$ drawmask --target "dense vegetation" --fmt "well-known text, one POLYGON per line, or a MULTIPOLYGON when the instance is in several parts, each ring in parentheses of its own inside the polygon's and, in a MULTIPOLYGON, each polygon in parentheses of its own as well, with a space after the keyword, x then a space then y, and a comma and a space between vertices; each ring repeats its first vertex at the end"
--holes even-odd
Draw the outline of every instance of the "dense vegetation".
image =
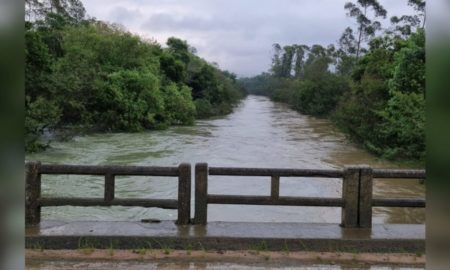
POLYGON ((425 140, 424 136, 425 114, 424 106, 425 102, 425 2, 421 0, 408 0, 408 4, 416 9, 417 15, 392 16, 390 29, 383 29, 377 19, 387 17, 387 11, 375 0, 359 0, 344 5, 348 16, 355 18, 358 25, 357 29, 346 28, 336 45, 332 44, 326 47, 319 45, 308 46, 295 44, 282 47, 278 44, 274 44, 274 53, 271 70, 255 77, 241 79, 240 83, 249 93, 267 95, 275 100, 287 103, 293 108, 305 114, 330 118, 340 128, 371 151, 386 158, 393 159, 423 160, 425 155, 425 140))
POLYGON ((173 37, 168 39, 166 48, 151 40, 145 40, 126 31, 122 27, 106 23, 86 16, 84 7, 79 0, 48 0, 44 1, 26 0, 26 72, 25 89, 26 99, 25 138, 27 151, 37 151, 45 148, 49 143, 43 138, 46 134, 56 130, 80 128, 84 130, 107 131, 135 131, 164 128, 170 125, 192 124, 194 119, 229 113, 244 93, 238 85, 234 74, 224 71, 195 55, 195 49, 182 40, 173 37))

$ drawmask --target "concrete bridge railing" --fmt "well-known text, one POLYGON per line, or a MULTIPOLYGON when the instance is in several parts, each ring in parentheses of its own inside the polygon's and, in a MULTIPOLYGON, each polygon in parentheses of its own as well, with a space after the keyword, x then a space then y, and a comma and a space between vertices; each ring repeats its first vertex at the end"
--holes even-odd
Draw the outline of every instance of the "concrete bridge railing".
POLYGON ((58 206, 127 206, 156 207, 166 209, 178 209, 178 215, 177 224, 183 225, 188 224, 190 220, 191 182, 191 164, 183 163, 176 167, 133 166, 101 166, 41 164, 40 162, 27 162, 26 167, 26 210, 25 215, 26 225, 35 225, 40 223, 41 215, 41 207, 58 206), (66 175, 104 175, 104 198, 46 198, 41 196, 41 174, 66 175), (115 198, 115 176, 151 176, 178 177, 178 199, 127 199, 115 198))
POLYGON ((397 198, 379 199, 373 198, 373 182, 384 178, 425 179, 425 170, 389 170, 373 169, 367 166, 352 166, 341 169, 290 169, 209 167, 207 163, 199 163, 195 165, 195 213, 192 221, 190 208, 191 194, 191 164, 183 163, 176 167, 132 166, 104 166, 58 165, 42 164, 38 162, 27 162, 26 167, 26 226, 40 224, 41 207, 60 206, 70 205, 75 206, 126 206, 157 207, 167 209, 178 209, 178 215, 177 224, 184 225, 188 224, 207 225, 207 204, 277 205, 292 206, 308 206, 341 207, 342 211, 341 226, 348 228, 370 228, 372 224, 372 207, 425 207, 425 199, 401 199, 397 198), (41 196, 41 178, 42 174, 65 175, 69 174, 78 175, 102 175, 105 179, 104 198, 46 198, 41 196), (115 198, 115 179, 116 175, 139 176, 157 176, 178 177, 178 199, 129 199, 115 198), (310 197, 296 197, 280 196, 280 177, 342 178, 342 196, 338 198, 310 197), (208 193, 208 186, 209 176, 254 176, 271 177, 271 191, 269 196, 220 195, 208 193))
POLYGON ((342 211, 341 226, 349 228, 370 228, 372 224, 372 207, 425 207, 425 199, 401 199, 397 198, 373 199, 373 181, 384 178, 425 179, 425 170, 387 170, 373 169, 367 166, 352 166, 341 169, 287 169, 265 168, 240 168, 208 167, 208 163, 198 163, 195 168, 195 211, 194 224, 206 225, 207 221, 207 204, 279 205, 300 206, 312 206, 341 207, 342 211), (342 198, 306 197, 288 197, 279 195, 280 177, 342 178, 342 198), (209 176, 219 176, 260 176, 271 177, 271 194, 267 196, 218 195, 207 193, 209 176))

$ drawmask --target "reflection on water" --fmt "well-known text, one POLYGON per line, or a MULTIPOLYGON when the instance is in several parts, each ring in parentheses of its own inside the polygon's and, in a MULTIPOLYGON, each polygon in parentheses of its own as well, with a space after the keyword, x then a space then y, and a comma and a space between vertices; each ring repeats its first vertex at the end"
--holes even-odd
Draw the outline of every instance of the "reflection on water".
MULTIPOLYGON (((26 156, 28 160, 38 160, 47 163, 86 164, 121 164, 170 166, 185 162, 208 162, 210 166, 268 167, 293 168, 339 168, 351 164, 366 164, 379 168, 405 168, 405 166, 377 159, 348 141, 342 133, 338 132, 328 120, 301 115, 282 104, 274 103, 265 97, 249 96, 228 116, 207 120, 197 121, 195 126, 174 127, 167 130, 136 133, 114 133, 79 136, 68 142, 54 142, 52 148, 45 152, 26 156)), ((340 222, 340 208, 213 205, 208 206, 209 220, 238 221, 332 222, 336 223, 340 222)), ((136 207, 87 208, 77 207, 50 207, 43 209, 43 219, 82 220, 139 220, 143 218, 176 219, 175 210, 147 209, 136 207)), ((176 179, 160 177, 117 177, 117 197, 138 198, 176 198, 176 179)), ((95 176, 47 176, 43 176, 43 193, 47 196, 82 196, 101 197, 103 193, 103 179, 95 176)), ((280 195, 324 196, 337 197, 341 195, 341 181, 336 179, 281 178, 280 195)), ((246 177, 210 177, 209 193, 269 195, 270 178, 246 177)), ((414 180, 376 180, 374 190, 375 197, 424 197, 424 186, 414 180)), ((424 209, 392 208, 374 208, 374 222, 403 223, 423 223, 424 219, 424 209)))

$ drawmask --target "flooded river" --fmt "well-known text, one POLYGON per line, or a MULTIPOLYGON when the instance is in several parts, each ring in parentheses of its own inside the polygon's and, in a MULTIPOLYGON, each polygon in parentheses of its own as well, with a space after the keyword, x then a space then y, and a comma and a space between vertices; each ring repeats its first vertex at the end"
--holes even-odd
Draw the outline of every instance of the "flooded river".
MULTIPOLYGON (((94 134, 76 137, 66 142, 52 142, 52 147, 44 152, 27 156, 27 160, 38 160, 44 163, 73 164, 89 164, 157 165, 166 166, 177 165, 181 162, 208 162, 210 166, 305 168, 341 168, 345 165, 354 164, 366 164, 379 168, 419 168, 415 164, 404 165, 380 160, 346 139, 344 134, 337 131, 329 121, 302 115, 290 109, 286 105, 275 103, 265 97, 249 96, 229 115, 219 118, 197 121, 194 126, 173 127, 162 131, 151 131, 139 133, 120 133, 94 134)), ((208 205, 208 220, 226 221, 295 222, 340 222, 340 209, 323 207, 208 205)), ((42 209, 42 218, 54 220, 139 220, 143 218, 176 219, 176 210, 150 209, 135 207, 47 207, 42 209)), ((116 198, 177 198, 177 182, 175 178, 141 177, 116 177, 116 198)), ((96 176, 50 176, 44 175, 43 180, 42 196, 103 197, 103 178, 96 176)), ((341 179, 281 178, 280 189, 280 196, 290 196, 337 197, 341 196, 341 179)), ((233 194, 270 195, 270 179, 258 177, 210 177, 209 193, 235 195, 233 194)), ((375 181, 374 197, 401 198, 424 197, 425 187, 416 180, 399 180, 375 181)), ((425 219, 424 209, 392 208, 374 208, 374 223, 423 223, 425 219)))

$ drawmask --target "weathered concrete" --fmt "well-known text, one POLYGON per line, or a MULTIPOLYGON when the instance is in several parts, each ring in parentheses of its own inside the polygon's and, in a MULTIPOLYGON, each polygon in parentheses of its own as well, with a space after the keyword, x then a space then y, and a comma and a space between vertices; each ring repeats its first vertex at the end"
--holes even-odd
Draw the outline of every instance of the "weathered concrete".
POLYGON ((118 269, 136 270, 161 269, 233 269, 237 270, 264 269, 308 269, 312 270, 337 269, 378 269, 382 270, 389 269, 425 269, 426 256, 422 254, 398 253, 364 253, 318 252, 293 251, 287 252, 251 250, 228 251, 176 250, 152 250, 148 249, 136 250, 99 249, 93 250, 33 250, 27 249, 25 253, 26 263, 26 269, 56 270, 79 269, 103 269, 107 270, 118 269))
POLYGON ((240 250, 257 249, 299 251, 299 250, 320 251, 380 252, 425 252, 425 225, 414 225, 374 224, 371 229, 351 228, 343 228, 336 224, 280 223, 209 222, 206 226, 176 226, 173 221, 163 221, 159 223, 124 222, 71 222, 43 221, 39 226, 29 227, 26 231, 26 248, 61 249, 74 249, 86 247, 97 248, 117 248, 121 249, 138 248, 152 248, 240 250))

